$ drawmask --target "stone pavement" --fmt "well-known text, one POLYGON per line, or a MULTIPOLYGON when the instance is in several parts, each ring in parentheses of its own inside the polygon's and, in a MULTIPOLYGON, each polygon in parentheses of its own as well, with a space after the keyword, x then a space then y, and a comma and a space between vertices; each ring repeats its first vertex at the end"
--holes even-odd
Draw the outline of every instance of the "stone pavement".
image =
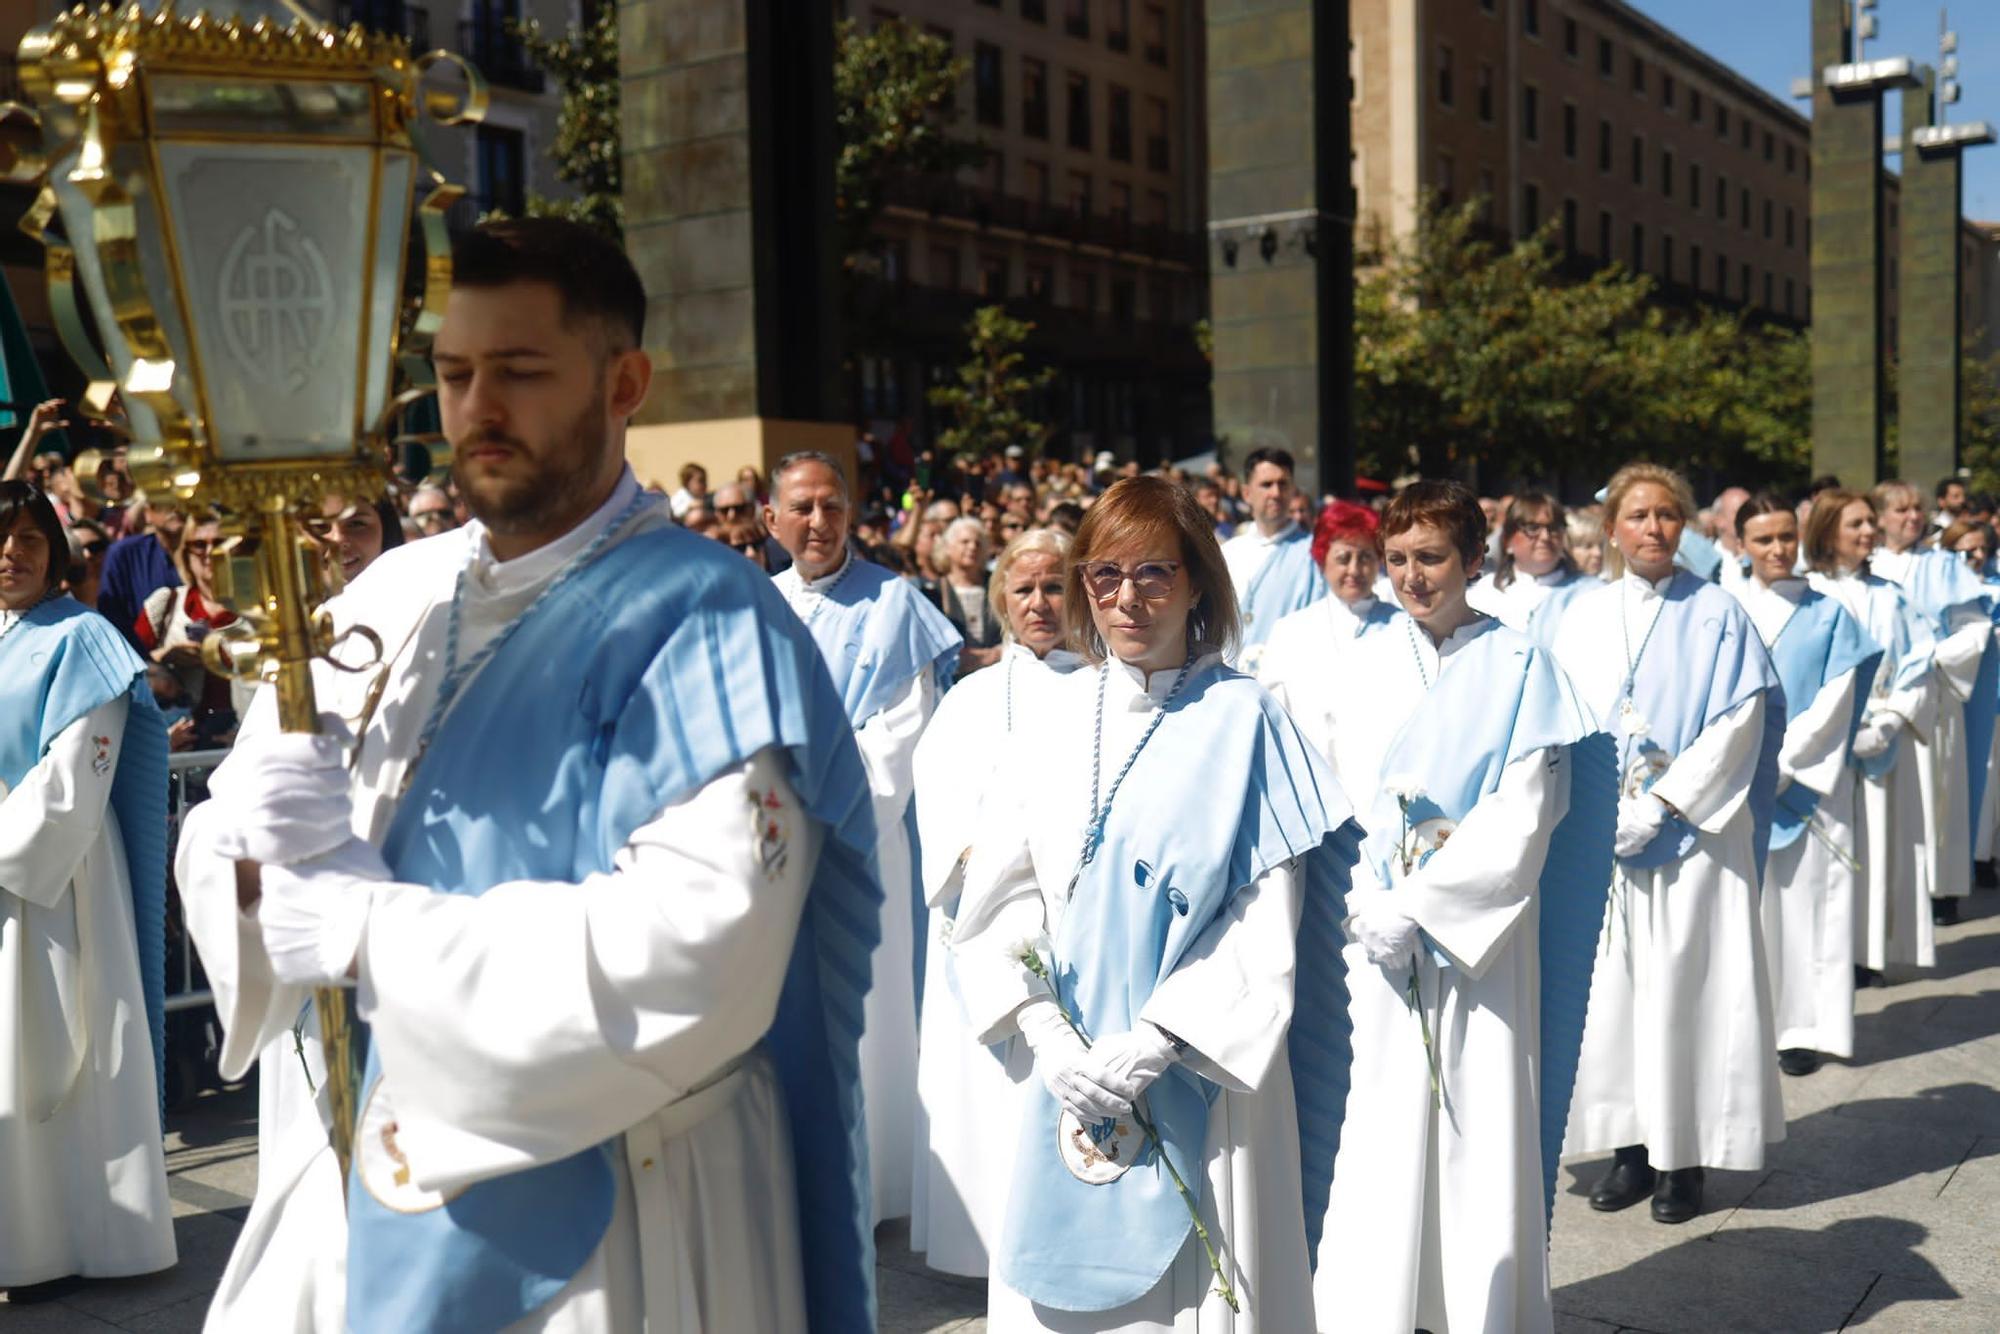
MULTIPOLYGON (((1680 1228, 1654 1224, 1643 1205, 1612 1217, 1591 1214, 1583 1196, 1603 1165, 1588 1161, 1565 1166, 1557 1206, 1553 1258, 1558 1334, 1806 1334, 1847 1329, 1891 1331, 2000 1331, 2000 893, 1970 899, 1967 922, 1941 931, 1936 972, 1861 993, 1854 1062, 1831 1062, 1813 1077, 1783 1080, 1789 1129, 1761 1172, 1710 1173, 1707 1213, 1680 1228)), ((254 1095, 248 1088, 207 1096, 174 1120, 168 1160, 182 1264, 163 1276, 93 1284, 59 1302, 32 1308, 0 1304, 0 1334, 100 1334, 107 1329, 169 1334, 196 1330, 255 1186, 254 1095)), ((881 1236, 881 1325, 890 1334, 971 1334, 984 1329, 982 1285, 929 1272, 908 1250, 906 1231, 889 1225, 881 1236)))

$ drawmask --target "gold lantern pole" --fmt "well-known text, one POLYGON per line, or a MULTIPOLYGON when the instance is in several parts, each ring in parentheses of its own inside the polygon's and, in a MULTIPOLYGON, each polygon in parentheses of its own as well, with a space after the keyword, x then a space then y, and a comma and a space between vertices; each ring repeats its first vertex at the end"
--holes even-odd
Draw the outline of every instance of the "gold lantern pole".
MULTIPOLYGON (((319 731, 311 663, 332 649, 322 559, 303 529, 327 494, 372 501, 387 485, 385 431, 412 394, 396 394, 391 366, 422 382, 424 349, 439 323, 452 272, 444 212, 464 194, 423 162, 410 126, 421 114, 452 126, 483 118, 486 86, 469 64, 441 50, 415 56, 403 37, 329 26, 288 0, 234 0, 248 13, 179 15, 170 0, 153 8, 78 5, 25 36, 18 51, 22 86, 34 105, 0 104, 0 121, 24 117, 40 131, 39 154, 0 144, 0 177, 38 187, 21 229, 43 244, 51 308, 61 340, 90 380, 83 404, 100 415, 121 398, 131 425, 130 468, 141 486, 219 511, 226 541, 218 573, 223 598, 240 619, 203 641, 210 669, 270 684, 283 731, 319 731), (402 301, 411 219, 424 242, 418 297, 402 301), (431 88, 427 75, 444 66, 461 72, 462 90, 431 88), (309 271, 317 288, 306 292, 295 276, 309 271), (287 175, 292 194, 266 178, 287 175), (243 255, 262 266, 246 277, 243 255)), ((348 991, 322 987, 313 996, 325 1052, 331 1140, 345 1182, 351 1160, 358 1080, 348 991)))

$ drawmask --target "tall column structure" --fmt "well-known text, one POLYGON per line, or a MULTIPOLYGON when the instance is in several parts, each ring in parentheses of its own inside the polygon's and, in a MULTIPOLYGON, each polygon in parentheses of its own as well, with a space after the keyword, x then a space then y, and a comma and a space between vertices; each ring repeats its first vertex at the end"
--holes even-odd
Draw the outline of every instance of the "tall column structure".
POLYGON ((1879 479, 1884 451, 1883 92, 1909 84, 1912 63, 1906 58, 1864 61, 1848 0, 1812 0, 1813 103, 1811 229, 1812 300, 1813 472, 1838 475, 1847 485, 1864 487, 1879 479))
POLYGON ((838 295, 839 263, 833 220, 833 7, 776 0, 619 0, 623 187, 626 247, 649 293, 646 342, 656 370, 653 392, 628 437, 628 455, 642 480, 671 484, 684 461, 702 462, 718 483, 745 463, 766 471, 778 456, 797 448, 821 448, 852 464, 853 431, 840 400, 838 295))
POLYGON ((1962 421, 1963 249, 1960 232, 1962 208, 1962 153, 1966 147, 1994 142, 1993 128, 1982 122, 1944 124, 1943 109, 1953 97, 1956 69, 1948 33, 1941 71, 1921 70, 1919 86, 1904 91, 1901 145, 1901 222, 1898 365, 1899 471, 1920 484, 1928 484, 1957 471, 1962 421))
POLYGON ((1300 487, 1313 494, 1350 492, 1353 484, 1352 369, 1354 191, 1351 164, 1348 0, 1210 0, 1206 7, 1208 57, 1210 271, 1216 430, 1237 460, 1257 446, 1280 445, 1296 455, 1300 487))

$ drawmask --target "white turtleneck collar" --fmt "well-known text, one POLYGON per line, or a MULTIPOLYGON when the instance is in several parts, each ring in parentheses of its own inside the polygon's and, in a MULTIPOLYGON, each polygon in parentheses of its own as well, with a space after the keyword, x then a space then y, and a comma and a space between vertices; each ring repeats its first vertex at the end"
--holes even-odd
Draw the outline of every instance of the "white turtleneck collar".
POLYGON ((1635 598, 1642 603, 1661 598, 1680 573, 1679 568, 1671 569, 1668 574, 1657 580, 1650 580, 1628 567, 1621 581, 1629 596, 1635 598))
POLYGON ((1808 587, 1805 579, 1787 579, 1768 585, 1753 577, 1745 582, 1739 595, 1751 620, 1767 648, 1774 644, 1795 613, 1808 587))
MULTIPOLYGON (((1149 712, 1164 704, 1182 670, 1179 666, 1146 674, 1140 669, 1114 657, 1107 661, 1106 707, 1136 712, 1149 712)), ((1198 647, 1188 674, 1191 679, 1222 659, 1219 652, 1204 645, 1198 647)))
POLYGON ((1337 633, 1352 636, 1358 635, 1378 604, 1378 599, 1371 595, 1350 604, 1330 592, 1322 601, 1326 604, 1328 614, 1337 633))
POLYGON ((1252 523, 1238 535, 1251 537, 1255 542, 1265 546, 1273 546, 1287 539, 1301 529, 1296 520, 1288 519, 1284 525, 1275 532, 1266 537, 1261 528, 1252 523))
POLYGON ((1038 657, 1033 651, 1017 640, 1009 639, 1005 645, 1004 657, 1023 660, 1025 665, 1032 665, 1059 673, 1068 673, 1082 665, 1083 660, 1080 655, 1063 648, 1052 648, 1046 655, 1038 657))
POLYGON ((551 542, 512 560, 502 561, 495 557, 486 528, 475 520, 470 526, 472 554, 467 591, 504 597, 547 582, 560 571, 614 521, 640 492, 636 478, 629 466, 624 469, 608 498, 572 530, 551 542))

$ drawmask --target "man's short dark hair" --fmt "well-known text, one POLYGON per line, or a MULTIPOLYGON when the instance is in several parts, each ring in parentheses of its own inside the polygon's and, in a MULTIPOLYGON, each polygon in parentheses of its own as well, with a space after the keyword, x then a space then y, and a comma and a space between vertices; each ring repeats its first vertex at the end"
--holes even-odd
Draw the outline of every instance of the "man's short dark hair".
POLYGON ((1942 500, 1952 486, 1966 487, 1963 479, 1955 474, 1944 478, 1937 482, 1934 491, 1934 499, 1942 500))
POLYGON ((454 287, 493 288, 520 282, 540 282, 555 287, 560 295, 566 321, 595 320, 611 331, 615 348, 622 335, 634 349, 643 345, 646 296, 642 283, 625 252, 602 233, 582 224, 558 218, 538 217, 485 222, 456 238, 452 254, 454 287))
POLYGON ((48 545, 48 563, 43 593, 53 592, 70 572, 71 554, 67 535, 57 511, 44 493, 26 481, 11 479, 0 482, 0 541, 13 532, 18 521, 25 515, 29 523, 41 531, 48 545))
POLYGON ((1243 478, 1247 482, 1258 465, 1268 463, 1280 468, 1288 478, 1296 476, 1296 469, 1294 457, 1289 451, 1279 447, 1262 447, 1252 451, 1245 457, 1243 478))

